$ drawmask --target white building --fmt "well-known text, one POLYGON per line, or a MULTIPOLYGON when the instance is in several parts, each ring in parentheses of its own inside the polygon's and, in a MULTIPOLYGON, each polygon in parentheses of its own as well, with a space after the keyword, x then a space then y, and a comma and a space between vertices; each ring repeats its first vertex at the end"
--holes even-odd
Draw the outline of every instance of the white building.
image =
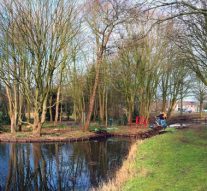
MULTIPOLYGON (((194 112, 198 112, 199 110, 199 102, 193 101, 183 101, 183 105, 182 109, 183 107, 183 112, 190 112, 188 113, 194 112)), ((182 102, 178 101, 175 107, 175 111, 180 111, 181 109, 181 103, 182 102)))

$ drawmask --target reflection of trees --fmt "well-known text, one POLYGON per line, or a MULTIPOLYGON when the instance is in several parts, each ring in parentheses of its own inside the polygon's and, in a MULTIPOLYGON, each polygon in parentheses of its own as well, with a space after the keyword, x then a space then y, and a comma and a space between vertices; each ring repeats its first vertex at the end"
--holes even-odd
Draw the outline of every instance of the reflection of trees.
POLYGON ((16 157, 16 150, 15 145, 12 144, 11 146, 10 155, 11 159, 10 157, 9 165, 8 178, 6 184, 6 190, 9 190, 7 191, 11 190, 11 183, 13 178, 15 178, 15 176, 13 174, 13 170, 15 170, 15 166, 13 165, 15 165, 16 157))
POLYGON ((0 151, 1 155, 5 156, 4 155, 8 152, 8 144, 1 144, 0 147, 0 151))
POLYGON ((47 172, 46 165, 46 161, 43 154, 41 150, 41 146, 38 142, 38 144, 33 144, 32 147, 34 159, 34 169, 33 174, 34 172, 34 190, 38 191, 39 190, 48 190, 47 183, 47 176, 46 178, 47 172))
POLYGON ((26 147, 20 147, 20 146, 15 144, 11 144, 10 147, 10 152, 9 167, 7 179, 6 186, 5 190, 26 190, 26 188, 30 188, 31 186, 31 178, 32 180, 30 168, 26 168, 28 165, 29 167, 30 160, 29 156, 30 150, 28 146, 26 147))
POLYGON ((107 177, 111 177, 114 171, 114 166, 121 161, 122 156, 127 154, 129 144, 126 142, 116 142, 103 140, 99 142, 84 142, 69 144, 10 144, 9 163, 7 179, 5 186, 5 190, 78 190, 86 190, 92 186, 97 186, 102 181, 107 179, 107 177))
POLYGON ((106 175, 107 167, 107 153, 106 151, 107 147, 107 143, 106 141, 103 141, 99 142, 91 142, 83 143, 80 148, 81 148, 83 154, 84 152, 85 156, 86 163, 88 166, 90 181, 93 186, 97 186, 101 179, 106 175))
POLYGON ((104 141, 94 142, 90 142, 78 143, 78 144, 74 146, 74 153, 78 152, 78 154, 74 154, 78 156, 82 153, 83 155, 84 153, 85 162, 87 166, 88 172, 90 178, 90 182, 93 186, 97 186, 101 181, 106 180, 110 178, 114 175, 114 170, 120 165, 123 158, 123 156, 127 156, 129 146, 129 142, 123 141, 110 141, 102 140, 104 141))

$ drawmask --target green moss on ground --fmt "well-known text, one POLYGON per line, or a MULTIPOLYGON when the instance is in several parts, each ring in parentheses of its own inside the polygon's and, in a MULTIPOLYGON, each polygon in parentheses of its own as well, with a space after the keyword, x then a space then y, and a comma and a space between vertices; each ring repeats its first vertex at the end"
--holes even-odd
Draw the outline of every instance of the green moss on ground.
POLYGON ((136 160, 134 166, 135 174, 134 178, 127 181, 122 190, 137 191, 202 191, 207 190, 207 126, 202 128, 187 129, 183 130, 167 129, 168 133, 163 134, 144 141, 143 144, 139 145, 136 160))

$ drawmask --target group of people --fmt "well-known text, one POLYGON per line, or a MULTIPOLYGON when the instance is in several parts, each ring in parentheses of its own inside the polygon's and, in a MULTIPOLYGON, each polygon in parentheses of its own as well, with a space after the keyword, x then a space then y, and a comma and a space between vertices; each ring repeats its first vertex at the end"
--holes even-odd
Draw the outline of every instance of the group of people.
POLYGON ((157 125, 161 126, 161 128, 162 126, 164 130, 167 126, 167 120, 166 122, 167 116, 165 112, 161 112, 157 117, 156 115, 156 121, 157 125))

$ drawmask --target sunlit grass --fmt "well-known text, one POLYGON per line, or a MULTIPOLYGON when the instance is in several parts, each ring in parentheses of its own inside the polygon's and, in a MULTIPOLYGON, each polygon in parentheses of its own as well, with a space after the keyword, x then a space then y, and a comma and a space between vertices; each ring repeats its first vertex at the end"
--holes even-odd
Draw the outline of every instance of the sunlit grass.
POLYGON ((134 168, 135 172, 135 176, 127 182, 121 190, 140 191, 198 191, 207 190, 207 128, 197 129, 190 129, 174 131, 158 136, 152 138, 148 140, 145 140, 143 144, 139 145, 134 168))

